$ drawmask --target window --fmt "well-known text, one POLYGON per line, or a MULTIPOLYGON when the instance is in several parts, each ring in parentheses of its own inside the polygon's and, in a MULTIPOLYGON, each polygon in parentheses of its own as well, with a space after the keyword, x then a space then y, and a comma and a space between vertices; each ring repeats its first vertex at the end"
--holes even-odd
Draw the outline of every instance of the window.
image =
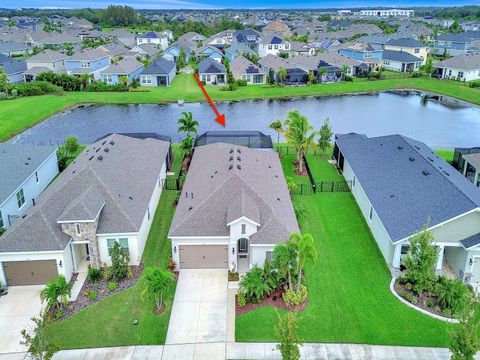
POLYGON ((241 234, 246 234, 246 224, 242 224, 241 227, 241 234))
POLYGON ((248 252, 248 239, 244 238, 240 238, 238 242, 238 248, 239 248, 238 252, 240 253, 244 253, 248 252))
POLYGON ((39 182, 38 172, 35 172, 35 177, 37 185, 39 182))
POLYGON ((204 73, 202 76, 202 81, 206 82, 204 81, 206 81, 206 76, 204 73))
POLYGON ((278 45, 274 45, 274 49, 276 50, 280 47, 278 45))
POLYGON ((284 46, 285 50, 289 50, 290 46, 289 44, 285 44, 284 46))
POLYGON ((355 187, 356 179, 355 175, 353 179, 352 187, 355 187))
POLYGON ((266 261, 267 259, 270 263, 272 261, 272 257, 273 253, 272 251, 266 251, 266 261))
POLYGON ((268 50, 272 50, 272 45, 268 45, 268 50))
POLYGON ((90 67, 90 62, 86 61, 81 61, 81 68, 90 68, 91 66, 90 67))
POLYGON ((458 72, 458 76, 460 79, 464 77, 464 72, 460 71, 458 72))
POLYGON ((209 74, 207 74, 207 81, 210 82, 211 80, 211 75, 209 74))
POLYGON ((415 54, 417 54, 421 51, 420 50, 419 48, 415 48, 414 51, 415 54))
POLYGON ((109 256, 111 256, 114 244, 117 242, 119 243, 122 249, 122 251, 124 254, 128 254, 129 252, 128 242, 128 238, 120 238, 118 239, 107 239, 108 253, 109 256))
POLYGON ((146 75, 142 75, 141 78, 141 83, 144 84, 151 84, 152 82, 151 76, 146 75))
POLYGON ((81 235, 81 231, 80 224, 76 223, 78 224, 75 224, 76 235, 78 236, 81 235))
POLYGON ((108 83, 112 83, 112 75, 104 75, 104 81, 108 83))
POLYGON ((25 202, 25 198, 23 188, 16 194, 18 208, 21 208, 25 202))
POLYGON ((373 215, 373 207, 370 207, 369 218, 371 222, 373 215))
POLYGON ((3 215, 1 211, 0 212, 0 228, 4 228, 4 226, 3 215))

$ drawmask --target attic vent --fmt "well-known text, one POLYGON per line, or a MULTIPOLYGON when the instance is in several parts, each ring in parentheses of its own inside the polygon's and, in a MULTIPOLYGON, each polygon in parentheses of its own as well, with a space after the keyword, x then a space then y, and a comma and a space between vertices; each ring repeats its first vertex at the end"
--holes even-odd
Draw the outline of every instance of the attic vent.
POLYGON ((28 161, 27 163, 26 161, 25 165, 29 165, 28 161))
POLYGON ((97 154, 101 149, 102 148, 97 148, 96 150, 97 154))
POLYGON ((415 162, 415 158, 413 157, 409 157, 409 161, 413 162, 414 160, 415 162))
POLYGON ((433 161, 433 159, 429 157, 426 158, 431 161, 432 163, 433 161))
POLYGON ((234 149, 232 147, 230 150, 230 154, 234 152, 234 149))
POLYGON ((277 201, 280 201, 280 198, 277 197, 277 201))
POLYGON ((113 146, 115 143, 112 139, 109 143, 109 144, 113 146))
POLYGON ((229 161, 234 161, 232 160, 234 159, 232 155, 229 159, 229 161))
POLYGON ((76 171, 74 170, 73 169, 72 174, 75 174, 76 171))
POLYGON ((275 178, 278 178, 278 175, 275 175, 275 178))
POLYGON ((108 148, 104 148, 104 152, 108 153, 109 151, 109 149, 108 148))
POLYGON ((241 170, 241 165, 237 164, 237 169, 241 170))
POLYGON ((30 162, 31 158, 32 157, 27 157, 27 161, 28 159, 30 162))
POLYGON ((229 165, 229 168, 227 169, 232 170, 233 169, 233 165, 229 165))
POLYGON ((217 174, 218 172, 219 171, 215 171, 214 174, 217 174))
POLYGON ((241 161, 241 157, 239 155, 237 158, 238 161, 241 161))
POLYGON ((130 198, 128 199, 133 200, 133 197, 131 196, 128 197, 130 198))
POLYGON ((106 141, 104 141, 103 143, 102 141, 102 146, 106 144, 106 141))
POLYGON ((189 210, 189 211, 193 209, 193 207, 191 205, 188 210, 189 210))
POLYGON ((212 180, 214 176, 212 174, 211 176, 212 180))
POLYGON ((394 198, 396 196, 392 194, 391 193, 390 198, 394 198))
POLYGON ((271 165, 267 165, 269 166, 267 167, 271 169, 272 168, 271 165))
POLYGON ((447 176, 451 175, 446 171, 444 169, 443 173, 447 176))
POLYGON ((430 175, 430 172, 427 170, 423 170, 422 172, 424 176, 426 176, 430 175))
POLYGON ((399 150, 402 150, 403 148, 403 146, 397 146, 398 151, 399 150))
POLYGON ((240 155, 241 154, 241 150, 239 149, 237 149, 237 151, 240 155))
POLYGON ((91 156, 89 159, 90 162, 94 157, 95 156, 91 156))
POLYGON ((100 157, 99 155, 97 159, 100 161, 104 160, 103 159, 103 156, 100 155, 100 157))

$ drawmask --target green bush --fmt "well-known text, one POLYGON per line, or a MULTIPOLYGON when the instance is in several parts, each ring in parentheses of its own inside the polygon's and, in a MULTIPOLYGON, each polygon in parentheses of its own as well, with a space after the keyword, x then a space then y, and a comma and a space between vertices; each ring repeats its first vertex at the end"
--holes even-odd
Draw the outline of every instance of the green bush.
POLYGON ((95 301, 97 298, 97 292, 93 290, 91 290, 89 291, 87 296, 90 301, 95 301))
POLYGON ((100 269, 91 267, 88 270, 87 276, 90 283, 97 283, 102 278, 102 274, 100 269))
POLYGON ((68 156, 62 151, 57 151, 57 161, 60 173, 61 172, 67 167, 68 156))
POLYGON ((373 71, 369 73, 368 72, 367 78, 370 80, 376 80, 380 79, 381 75, 381 74, 382 73, 373 71))
POLYGON ((248 82, 247 84, 247 80, 243 79, 239 79, 237 80, 236 81, 236 85, 239 87, 247 86, 248 82))
POLYGON ((129 87, 123 84, 109 85, 103 82, 99 81, 97 82, 91 83, 86 86, 85 90, 88 92, 127 92, 129 87))
POLYGON ((111 292, 115 291, 118 287, 118 284, 115 282, 109 282, 107 287, 110 292, 111 292))
POLYGON ((346 75, 344 77, 344 81, 349 82, 353 82, 353 77, 346 75))
POLYGON ((412 77, 413 78, 418 78, 422 77, 422 73, 418 71, 414 71, 414 73, 413 71, 411 75, 412 77))
POLYGON ((82 80, 76 76, 48 71, 49 72, 44 72, 39 74, 36 78, 37 81, 45 81, 61 87, 62 87, 64 91, 78 91, 82 90, 82 80))
POLYGON ((480 81, 473 81, 469 83, 469 87, 472 88, 480 88, 480 81))
POLYGON ((73 136, 68 136, 65 141, 65 150, 66 150, 68 154, 73 154, 78 150, 79 146, 79 145, 77 137, 73 136))
POLYGON ((438 298, 438 303, 446 315, 448 310, 453 315, 459 314, 465 306, 469 292, 468 288, 464 285, 462 281, 459 279, 452 280, 445 277, 439 277, 439 280, 435 288, 435 292, 438 298))
POLYGON ((237 303, 240 308, 242 308, 246 306, 246 296, 244 292, 243 291, 239 291, 237 295, 237 303))
POLYGON ((118 242, 115 242, 112 251, 111 256, 112 266, 110 267, 112 276, 116 281, 120 281, 127 277, 128 271, 128 264, 129 258, 128 253, 125 253, 118 242))
POLYGON ((14 88, 17 92, 19 96, 31 96, 42 95, 50 93, 63 93, 63 89, 60 87, 53 84, 49 82, 43 81, 33 81, 35 82, 27 83, 15 84, 14 88))
POLYGON ((250 303, 257 303, 261 301, 265 293, 270 294, 272 288, 266 280, 265 282, 263 269, 257 266, 253 266, 245 275, 240 282, 240 290, 245 293, 247 301, 250 303))
POLYGON ((400 296, 409 302, 412 303, 416 300, 413 299, 416 299, 414 295, 408 292, 400 291, 399 294, 400 296))
POLYGON ((237 89, 237 85, 234 83, 230 83, 226 85, 225 85, 221 87, 220 86, 220 91, 235 91, 237 89))
POLYGON ((285 304, 289 306, 296 306, 304 302, 306 299, 308 295, 308 291, 305 285, 300 285, 300 290, 297 294, 297 292, 293 290, 287 290, 283 293, 282 297, 285 304))
POLYGON ((107 281, 111 279, 112 277, 112 272, 110 267, 105 266, 103 269, 103 274, 102 272, 103 279, 107 281))

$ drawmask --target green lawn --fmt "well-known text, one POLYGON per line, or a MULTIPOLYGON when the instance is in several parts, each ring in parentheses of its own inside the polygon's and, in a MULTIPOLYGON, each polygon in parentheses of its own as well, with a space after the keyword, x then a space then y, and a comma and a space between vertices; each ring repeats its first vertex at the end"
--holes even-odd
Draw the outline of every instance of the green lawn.
POLYGON ((453 161, 454 154, 454 150, 445 150, 439 149, 441 150, 435 150, 435 153, 439 156, 443 158, 443 159, 451 164, 453 161))
MULTIPOLYGON (((124 291, 120 292, 82 310, 66 320, 49 325, 49 332, 53 341, 63 349, 101 347, 135 345, 144 345, 163 344, 165 341, 175 288, 173 285, 164 298, 166 305, 166 311, 161 316, 157 316, 152 313, 154 305, 153 301, 142 301, 140 295, 144 287, 141 277, 135 286, 124 291), (139 320, 138 325, 133 325, 133 319, 139 320)), ((165 267, 170 257, 170 241, 166 238, 174 212, 172 205, 175 195, 175 191, 164 191, 155 214, 144 252, 143 259, 145 267, 154 266, 165 267)))
MULTIPOLYGON (((300 313, 299 334, 306 342, 337 342, 421 346, 446 346, 448 325, 424 315, 404 305, 391 294, 389 289, 390 273, 351 193, 320 193, 316 195, 294 196, 294 202, 306 209, 306 216, 300 220, 301 231, 314 235, 319 256, 316 265, 305 270, 309 290, 308 305, 305 311, 300 313)), ((263 307, 236 318, 236 341, 276 341, 274 327, 277 322, 276 310, 271 307, 263 307)), ((335 175, 335 169, 328 169, 328 164, 321 165, 309 158, 318 176, 335 175)))
POLYGON ((173 175, 169 176, 169 178, 174 178, 178 177, 179 173, 180 172, 183 158, 183 152, 180 147, 180 144, 172 144, 173 161, 172 162, 171 172, 173 172, 173 175))
MULTIPOLYGON (((189 102, 205 101, 203 94, 196 84, 192 74, 180 74, 175 77, 172 87, 152 88, 147 92, 94 93, 84 92, 65 93, 64 95, 48 95, 15 99, 0 102, 0 141, 4 141, 58 112, 80 103, 111 103, 115 104, 134 103, 161 103, 176 102, 179 98, 189 102)), ((220 91, 219 86, 206 86, 207 90, 214 101, 255 99, 310 96, 315 95, 329 95, 388 90, 395 89, 416 89, 446 95, 480 105, 480 90, 471 88, 451 82, 444 82, 429 78, 408 78, 406 79, 394 79, 374 81, 350 82, 344 82, 298 87, 269 87, 258 85, 241 87, 236 91, 220 91)))

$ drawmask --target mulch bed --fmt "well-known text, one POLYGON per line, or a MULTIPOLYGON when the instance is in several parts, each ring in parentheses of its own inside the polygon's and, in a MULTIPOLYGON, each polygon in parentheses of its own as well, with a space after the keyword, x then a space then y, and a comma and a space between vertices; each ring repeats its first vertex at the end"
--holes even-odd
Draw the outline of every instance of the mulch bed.
MULTIPOLYGON (((430 307, 426 304, 430 302, 437 305, 437 298, 435 295, 424 292, 420 295, 416 294, 413 290, 408 290, 404 284, 400 284, 397 280, 394 284, 393 288, 397 294, 403 298, 401 295, 403 293, 407 293, 413 295, 417 299, 417 303, 412 303, 414 305, 430 313, 444 317, 448 317, 442 311, 442 310, 435 306, 430 307)), ((406 301, 411 302, 404 298, 406 301)))
POLYGON ((304 163, 303 168, 301 173, 299 170, 298 162, 295 159, 294 163, 295 167, 295 174, 299 176, 308 176, 308 173, 306 169, 306 165, 304 163))
POLYGON ((270 295, 266 297, 259 303, 247 303, 245 307, 238 307, 237 294, 235 300, 235 312, 236 316, 252 311, 262 306, 271 306, 282 309, 292 311, 302 311, 306 308, 308 303, 308 299, 304 302, 296 306, 287 306, 282 299, 282 295, 284 291, 283 289, 278 289, 270 295))
POLYGON ((99 301, 109 296, 132 287, 137 281, 143 270, 143 264, 136 266, 131 266, 132 276, 131 278, 126 278, 120 282, 118 284, 117 288, 113 291, 108 291, 108 285, 109 281, 102 280, 97 283, 93 284, 89 282, 88 277, 85 281, 76 300, 68 303, 67 308, 63 310, 63 316, 57 320, 62 320, 71 316, 82 309, 99 301), (91 290, 96 291, 97 295, 96 299, 92 301, 87 298, 87 290, 91 290))

